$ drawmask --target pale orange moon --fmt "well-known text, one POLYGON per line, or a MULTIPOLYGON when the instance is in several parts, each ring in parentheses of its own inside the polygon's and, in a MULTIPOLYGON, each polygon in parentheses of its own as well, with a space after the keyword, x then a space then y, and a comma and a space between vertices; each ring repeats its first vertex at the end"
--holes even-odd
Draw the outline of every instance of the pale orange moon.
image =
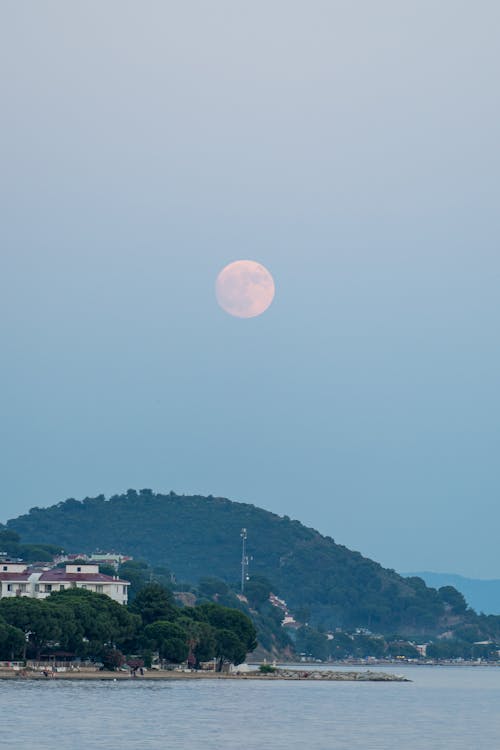
POLYGON ((271 274, 263 265, 251 260, 238 260, 224 267, 217 276, 216 285, 216 298, 222 309, 231 315, 242 318, 250 318, 258 316, 265 312, 272 302, 275 294, 275 284, 271 274))

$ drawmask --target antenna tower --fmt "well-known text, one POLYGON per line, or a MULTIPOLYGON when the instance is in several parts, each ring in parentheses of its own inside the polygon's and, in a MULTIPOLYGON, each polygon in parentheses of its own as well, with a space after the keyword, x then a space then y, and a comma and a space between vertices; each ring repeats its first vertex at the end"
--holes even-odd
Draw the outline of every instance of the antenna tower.
POLYGON ((241 593, 244 594, 245 582, 250 579, 248 573, 249 563, 249 558, 246 551, 247 532, 246 528, 242 528, 240 535, 242 542, 241 570, 241 593))

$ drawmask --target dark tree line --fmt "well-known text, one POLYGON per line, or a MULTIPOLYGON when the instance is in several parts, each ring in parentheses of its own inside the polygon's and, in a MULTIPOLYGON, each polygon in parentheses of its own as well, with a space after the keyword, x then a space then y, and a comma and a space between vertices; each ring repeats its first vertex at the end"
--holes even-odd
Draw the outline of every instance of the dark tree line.
POLYGON ((82 658, 100 662, 112 668, 120 664, 123 654, 141 656, 145 662, 150 661, 152 652, 158 651, 161 659, 171 663, 187 662, 193 667, 198 667, 202 661, 216 659, 219 670, 225 662, 241 663, 256 646, 256 631, 250 619, 243 613, 215 603, 208 603, 193 607, 181 607, 176 604, 172 592, 154 582, 141 589, 129 607, 124 607, 103 594, 97 594, 78 588, 52 593, 45 601, 24 597, 0 599, 0 659, 39 659, 47 656, 64 654, 66 658, 82 658))

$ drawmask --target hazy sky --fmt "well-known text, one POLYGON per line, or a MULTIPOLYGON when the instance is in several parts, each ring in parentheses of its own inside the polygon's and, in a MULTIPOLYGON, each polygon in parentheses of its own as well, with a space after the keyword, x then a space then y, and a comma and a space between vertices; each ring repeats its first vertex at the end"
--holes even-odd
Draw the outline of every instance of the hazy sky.
POLYGON ((396 570, 426 569, 500 578, 500 343, 499 146, 500 4, 497 0, 287 1, 4 0, 0 4, 0 342, 1 520, 63 499, 136 488, 219 495, 253 503, 296 518, 396 570), (237 258, 253 258, 271 270, 276 282, 276 300, 263 316, 245 321, 228 316, 215 303, 214 282, 221 267, 237 258))

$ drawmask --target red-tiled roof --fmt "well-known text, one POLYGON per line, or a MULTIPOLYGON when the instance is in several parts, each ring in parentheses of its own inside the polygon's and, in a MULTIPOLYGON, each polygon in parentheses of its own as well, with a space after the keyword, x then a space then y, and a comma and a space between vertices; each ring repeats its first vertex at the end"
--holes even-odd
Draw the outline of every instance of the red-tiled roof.
MULTIPOLYGON (((68 573, 63 569, 56 568, 41 572, 37 581, 44 582, 65 582, 100 583, 128 585, 130 582, 100 573, 68 573)), ((9 582, 22 581, 27 582, 33 573, 40 573, 40 571, 30 569, 23 572, 10 572, 0 571, 0 581, 5 581, 9 582)))

